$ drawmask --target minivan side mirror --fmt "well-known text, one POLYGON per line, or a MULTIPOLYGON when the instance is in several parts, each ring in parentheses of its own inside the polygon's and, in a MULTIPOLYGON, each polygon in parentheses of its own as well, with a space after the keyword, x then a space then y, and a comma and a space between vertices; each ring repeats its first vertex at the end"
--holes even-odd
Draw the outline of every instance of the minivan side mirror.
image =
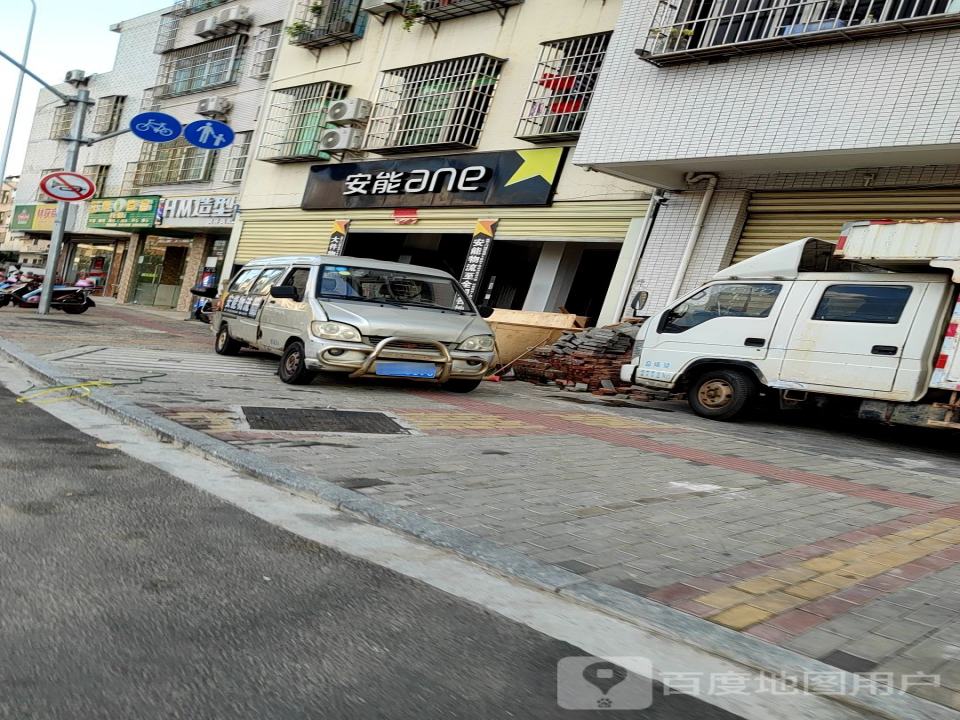
POLYGON ((487 318, 491 317, 494 313, 495 310, 492 306, 483 305, 478 308, 478 314, 483 318, 487 318))
POLYGON ((293 286, 282 285, 271 287, 270 292, 271 297, 279 299, 284 299, 299 300, 297 289, 293 286))

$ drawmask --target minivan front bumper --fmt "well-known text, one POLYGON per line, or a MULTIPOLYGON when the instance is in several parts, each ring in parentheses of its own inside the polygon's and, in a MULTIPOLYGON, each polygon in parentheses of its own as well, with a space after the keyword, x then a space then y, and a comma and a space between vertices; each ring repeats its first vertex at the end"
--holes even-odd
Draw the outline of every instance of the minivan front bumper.
POLYGON ((313 352, 308 352, 307 368, 325 371, 348 372, 352 378, 376 375, 376 362, 382 360, 430 363, 437 365, 436 377, 430 381, 441 383, 453 378, 462 379, 481 379, 494 364, 496 357, 495 352, 466 352, 449 349, 445 344, 438 341, 399 337, 388 337, 380 340, 374 345, 365 343, 351 343, 317 340, 311 342, 313 352))

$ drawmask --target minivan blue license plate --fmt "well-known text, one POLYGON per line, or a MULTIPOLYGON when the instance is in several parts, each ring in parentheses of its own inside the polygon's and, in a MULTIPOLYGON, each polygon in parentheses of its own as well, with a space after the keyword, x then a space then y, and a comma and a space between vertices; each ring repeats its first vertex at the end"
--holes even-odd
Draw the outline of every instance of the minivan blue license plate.
POLYGON ((377 376, 400 377, 425 378, 432 379, 437 377, 437 367, 434 363, 390 361, 379 361, 375 363, 375 372, 377 376))

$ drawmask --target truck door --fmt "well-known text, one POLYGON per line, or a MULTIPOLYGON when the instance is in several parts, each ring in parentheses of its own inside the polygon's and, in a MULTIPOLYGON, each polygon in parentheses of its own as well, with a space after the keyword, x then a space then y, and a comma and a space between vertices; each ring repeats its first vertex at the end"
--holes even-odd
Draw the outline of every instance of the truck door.
POLYGON ((773 329, 782 306, 782 284, 766 282, 732 282, 709 285, 660 315, 657 326, 645 335, 637 376, 654 380, 672 382, 687 365, 698 359, 741 359, 759 362, 766 358, 773 329))
POLYGON ((283 299, 268 297, 262 310, 260 319, 261 345, 268 349, 273 349, 279 352, 283 350, 287 340, 291 337, 299 337, 304 338, 311 319, 309 306, 306 300, 306 294, 310 272, 310 267, 293 267, 276 286, 292 286, 297 292, 297 299, 283 299))
POLYGON ((887 283, 818 281, 808 295, 786 344, 780 375, 781 381, 842 388, 861 391, 889 392, 893 389, 908 335, 924 293, 924 283, 887 283))

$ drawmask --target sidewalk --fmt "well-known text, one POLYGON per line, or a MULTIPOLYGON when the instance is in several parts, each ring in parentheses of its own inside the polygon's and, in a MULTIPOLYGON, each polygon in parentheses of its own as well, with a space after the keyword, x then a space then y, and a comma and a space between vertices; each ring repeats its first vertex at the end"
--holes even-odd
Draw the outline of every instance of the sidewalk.
POLYGON ((310 387, 287 387, 272 375, 277 361, 257 354, 225 359, 213 353, 210 328, 124 307, 100 307, 78 318, 40 318, 22 311, 0 312, 0 335, 35 354, 48 357, 67 375, 120 382, 110 391, 186 426, 294 469, 305 478, 318 477, 489 540, 527 556, 854 673, 892 673, 887 679, 899 685, 920 672, 940 675, 940 685, 916 684, 909 691, 949 707, 960 708, 960 489, 951 466, 960 459, 955 439, 921 439, 901 446, 856 427, 841 432, 766 422, 727 426, 692 418, 682 405, 640 409, 581 404, 590 397, 559 393, 519 383, 486 383, 471 395, 456 395, 420 385, 320 380, 310 387), (377 433, 345 432, 342 423, 329 432, 315 432, 318 422, 376 423, 377 433), (302 411, 344 410, 386 414, 386 418, 314 412, 305 417, 302 411))

